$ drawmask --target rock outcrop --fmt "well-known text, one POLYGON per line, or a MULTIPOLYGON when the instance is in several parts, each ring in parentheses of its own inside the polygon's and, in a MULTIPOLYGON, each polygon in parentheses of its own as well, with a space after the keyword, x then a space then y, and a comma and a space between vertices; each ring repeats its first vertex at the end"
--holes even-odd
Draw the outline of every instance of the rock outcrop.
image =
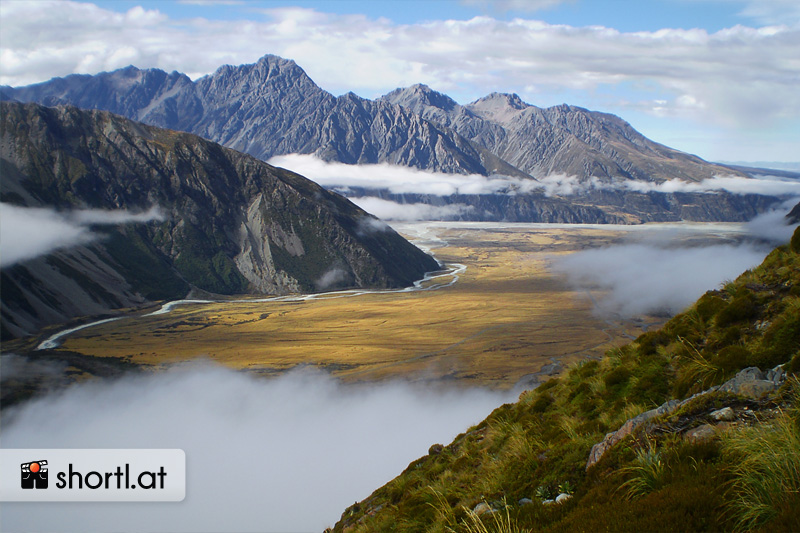
POLYGON ((800 203, 796 204, 786 216, 786 218, 789 224, 800 224, 800 203))
MULTIPOLYGON (((786 381, 786 375, 781 365, 766 372, 754 367, 743 369, 732 378, 724 383, 693 395, 684 400, 669 400, 658 407, 640 414, 628 420, 617 430, 607 434, 603 440, 592 447, 586 465, 587 470, 598 462, 609 449, 649 421, 661 416, 672 414, 680 408, 699 397, 715 392, 725 392, 754 400, 758 400, 775 391, 786 381)), ((687 439, 702 440, 713 435, 714 429, 713 425, 706 424, 692 430, 687 435, 687 439)), ((711 418, 718 422, 730 422, 733 418, 733 410, 727 407, 710 413, 711 418)))

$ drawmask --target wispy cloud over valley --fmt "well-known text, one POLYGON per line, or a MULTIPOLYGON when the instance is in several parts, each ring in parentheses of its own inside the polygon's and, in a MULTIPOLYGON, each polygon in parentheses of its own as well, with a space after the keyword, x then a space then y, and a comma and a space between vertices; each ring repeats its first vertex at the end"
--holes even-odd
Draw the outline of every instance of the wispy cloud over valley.
POLYGON ((628 317, 647 314, 672 315, 682 310, 708 290, 718 289, 725 282, 734 279, 743 272, 760 264, 775 245, 787 242, 795 228, 784 219, 787 209, 783 208, 763 214, 744 226, 743 235, 737 231, 723 230, 721 234, 730 242, 715 244, 693 244, 686 239, 691 233, 677 230, 662 231, 657 228, 632 234, 625 244, 586 250, 553 259, 550 265, 553 271, 567 276, 571 283, 588 291, 597 291, 600 295, 596 302, 598 312, 616 314, 628 317))
POLYGON ((269 164, 289 169, 310 178, 325 187, 350 196, 352 201, 367 211, 383 219, 403 221, 456 219, 463 215, 476 213, 475 207, 458 201, 444 205, 436 205, 436 201, 425 203, 416 202, 400 203, 395 199, 379 198, 380 190, 396 196, 415 195, 422 197, 461 197, 473 195, 496 195, 541 194, 547 197, 561 196, 566 197, 583 195, 597 191, 615 191, 623 193, 657 193, 666 194, 685 193, 704 194, 727 193, 735 195, 762 195, 782 197, 800 197, 800 180, 770 175, 761 175, 754 178, 735 176, 720 176, 696 182, 685 181, 677 179, 655 182, 628 179, 604 180, 593 177, 586 180, 560 174, 551 174, 534 180, 500 175, 454 174, 426 171, 404 166, 385 164, 350 165, 336 162, 326 162, 312 155, 290 154, 271 158, 269 164))
POLYGON ((52 252, 56 250, 89 243, 101 237, 91 229, 93 225, 113 225, 131 223, 141 223, 165 219, 163 214, 156 206, 145 212, 133 212, 125 210, 77 210, 70 212, 61 212, 46 208, 29 208, 3 203, 0 207, 0 243, 2 243, 2 255, 0 255, 0 266, 5 267, 52 252))

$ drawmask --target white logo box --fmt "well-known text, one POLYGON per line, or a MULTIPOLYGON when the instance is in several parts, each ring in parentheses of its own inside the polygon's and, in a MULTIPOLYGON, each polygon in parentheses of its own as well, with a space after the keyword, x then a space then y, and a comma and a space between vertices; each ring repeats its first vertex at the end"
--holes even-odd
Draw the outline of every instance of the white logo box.
POLYGON ((14 449, 0 448, 0 501, 15 502, 101 502, 179 502, 185 498, 186 476, 186 463, 184 450, 178 449, 14 449), (39 466, 31 466, 35 461, 39 466))

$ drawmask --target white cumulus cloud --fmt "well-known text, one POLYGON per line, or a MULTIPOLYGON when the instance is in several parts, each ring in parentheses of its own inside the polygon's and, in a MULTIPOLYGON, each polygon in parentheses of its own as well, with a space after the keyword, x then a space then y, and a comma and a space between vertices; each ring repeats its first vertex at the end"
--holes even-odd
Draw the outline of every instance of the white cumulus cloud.
MULTIPOLYGON (((740 25, 716 31, 665 28, 657 31, 626 32, 603 26, 572 26, 519 18, 507 21, 484 15, 467 20, 435 20, 406 25, 356 14, 332 14, 305 8, 283 7, 259 11, 242 6, 239 19, 211 20, 202 18, 174 19, 156 9, 135 7, 122 14, 90 3, 42 0, 35 2, 1 2, 0 9, 3 25, 0 50, 3 68, 0 83, 22 85, 72 73, 93 73, 134 65, 182 71, 194 77, 210 73, 223 64, 252 63, 267 52, 297 60, 321 86, 338 94, 352 90, 371 97, 395 88, 421 82, 461 98, 475 98, 496 91, 524 93, 530 87, 549 101, 576 90, 591 101, 598 89, 634 92, 637 98, 622 97, 618 101, 662 101, 653 112, 739 128, 785 120, 794 121, 800 114, 800 92, 796 90, 800 39, 796 2, 750 2, 743 11, 767 26, 754 27, 740 25)), ((525 3, 538 9, 557 4, 557 0, 541 0, 525 3)), ((515 0, 496 2, 495 7, 519 9, 521 4, 515 0)))

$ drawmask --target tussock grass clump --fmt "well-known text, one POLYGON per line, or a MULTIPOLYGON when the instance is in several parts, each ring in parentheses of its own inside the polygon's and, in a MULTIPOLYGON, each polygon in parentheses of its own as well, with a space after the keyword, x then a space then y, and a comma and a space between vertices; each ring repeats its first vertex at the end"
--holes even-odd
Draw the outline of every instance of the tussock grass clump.
POLYGON ((510 513, 510 507, 506 505, 502 511, 494 512, 490 514, 488 520, 483 520, 482 517, 471 511, 467 512, 468 523, 465 523, 462 529, 452 529, 452 533, 527 533, 533 530, 520 527, 516 520, 512 519, 510 513))
POLYGON ((666 470, 666 464, 662 457, 662 453, 658 450, 654 444, 648 443, 647 448, 641 448, 636 452, 636 456, 632 464, 623 468, 622 472, 631 477, 619 487, 625 491, 626 497, 630 500, 650 493, 660 488, 664 482, 666 470))
POLYGON ((723 439, 724 449, 732 458, 732 487, 733 497, 728 505, 737 529, 750 529, 760 526, 793 508, 799 527, 800 520, 795 507, 800 501, 800 382, 795 377, 792 394, 792 408, 772 421, 759 427, 748 427, 728 432, 723 439))
POLYGON ((435 512, 438 519, 437 525, 427 531, 440 531, 448 533, 527 533, 531 530, 519 526, 516 519, 511 517, 511 506, 503 499, 499 510, 494 510, 480 514, 463 506, 457 510, 452 507, 440 492, 433 490, 429 490, 434 500, 428 504, 435 512))
POLYGON ((677 359, 679 370, 679 377, 673 388, 676 396, 680 397, 706 389, 711 386, 721 383, 725 375, 724 369, 716 362, 707 357, 692 344, 683 338, 677 337, 682 349, 677 359))

